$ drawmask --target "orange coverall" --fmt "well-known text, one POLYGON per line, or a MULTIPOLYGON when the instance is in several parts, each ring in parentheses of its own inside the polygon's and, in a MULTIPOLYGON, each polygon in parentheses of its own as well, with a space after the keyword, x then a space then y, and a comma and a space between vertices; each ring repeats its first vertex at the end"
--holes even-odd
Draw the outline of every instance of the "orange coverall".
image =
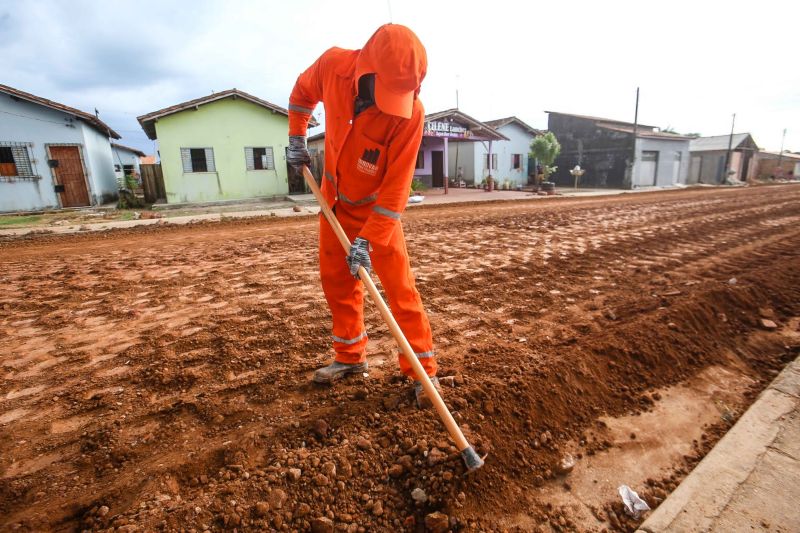
MULTIPOLYGON (((372 264, 380 279, 394 316, 429 376, 435 376, 437 367, 433 349, 431 329, 411 271, 400 217, 406 206, 423 131, 425 109, 416 97, 411 117, 407 119, 383 113, 374 104, 354 117, 354 107, 359 76, 372 71, 363 59, 370 42, 361 50, 329 49, 299 77, 290 97, 289 114, 289 135, 305 135, 309 118, 318 102, 323 101, 326 121, 325 164, 322 194, 335 213, 351 242, 358 236, 368 240, 372 249, 370 255, 372 264)), ((350 274, 343 249, 326 219, 320 215, 320 270, 323 289, 333 317, 333 344, 338 362, 357 363, 365 360, 367 339, 363 318, 363 285, 350 274)), ((413 378, 413 369, 400 354, 399 363, 402 373, 413 378)), ((377 53, 389 62, 393 59, 377 53)))

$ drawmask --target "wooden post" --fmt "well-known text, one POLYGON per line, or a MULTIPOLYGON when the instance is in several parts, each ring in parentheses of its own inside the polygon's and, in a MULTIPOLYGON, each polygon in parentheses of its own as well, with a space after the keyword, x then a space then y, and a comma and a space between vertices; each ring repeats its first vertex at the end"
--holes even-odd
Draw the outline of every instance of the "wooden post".
POLYGON ((448 138, 444 136, 444 152, 443 163, 444 167, 443 171, 444 175, 444 194, 448 194, 449 169, 448 146, 448 138))

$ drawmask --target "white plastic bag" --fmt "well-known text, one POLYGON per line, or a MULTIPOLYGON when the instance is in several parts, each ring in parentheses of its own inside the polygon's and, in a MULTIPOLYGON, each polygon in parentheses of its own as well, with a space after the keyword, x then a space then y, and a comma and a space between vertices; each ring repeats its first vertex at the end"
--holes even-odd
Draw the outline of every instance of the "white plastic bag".
POLYGON ((627 513, 634 519, 638 519, 642 512, 651 510, 646 502, 638 496, 638 494, 625 484, 618 487, 618 491, 623 501, 627 513))

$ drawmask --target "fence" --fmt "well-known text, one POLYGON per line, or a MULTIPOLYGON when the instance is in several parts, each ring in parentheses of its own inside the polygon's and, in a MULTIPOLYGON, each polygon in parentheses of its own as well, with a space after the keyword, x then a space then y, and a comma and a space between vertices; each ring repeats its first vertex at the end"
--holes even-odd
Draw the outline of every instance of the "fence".
POLYGON ((161 166, 160 164, 141 164, 140 169, 145 199, 146 203, 166 202, 166 193, 161 166))

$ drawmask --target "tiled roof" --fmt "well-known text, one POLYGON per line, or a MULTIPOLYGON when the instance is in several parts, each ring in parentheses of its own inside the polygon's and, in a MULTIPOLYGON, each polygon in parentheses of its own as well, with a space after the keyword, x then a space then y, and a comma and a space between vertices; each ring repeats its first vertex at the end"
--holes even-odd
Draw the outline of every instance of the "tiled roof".
POLYGON ((9 95, 13 98, 23 100, 56 110, 71 114, 90 125, 102 133, 117 140, 122 137, 96 116, 51 100, 46 99, 5 85, 0 84, 0 91, 9 95))
MULTIPOLYGON (((216 101, 228 98, 241 98, 270 110, 274 113, 276 113, 288 116, 288 112, 286 109, 242 91, 235 88, 215 93, 199 98, 184 102, 156 111, 137 117, 137 119, 150 139, 156 139, 155 122, 160 118, 189 109, 194 108, 216 101)), ((312 126, 317 126, 318 122, 312 117, 308 123, 312 126)))
POLYGON ((534 135, 539 135, 545 132, 544 131, 532 127, 520 119, 515 116, 505 118, 485 121, 484 123, 489 125, 496 129, 512 123, 515 123, 530 133, 534 135))
POLYGON ((140 157, 145 157, 146 155, 145 153, 137 149, 116 143, 111 143, 111 146, 117 148, 128 151, 134 153, 140 157))

